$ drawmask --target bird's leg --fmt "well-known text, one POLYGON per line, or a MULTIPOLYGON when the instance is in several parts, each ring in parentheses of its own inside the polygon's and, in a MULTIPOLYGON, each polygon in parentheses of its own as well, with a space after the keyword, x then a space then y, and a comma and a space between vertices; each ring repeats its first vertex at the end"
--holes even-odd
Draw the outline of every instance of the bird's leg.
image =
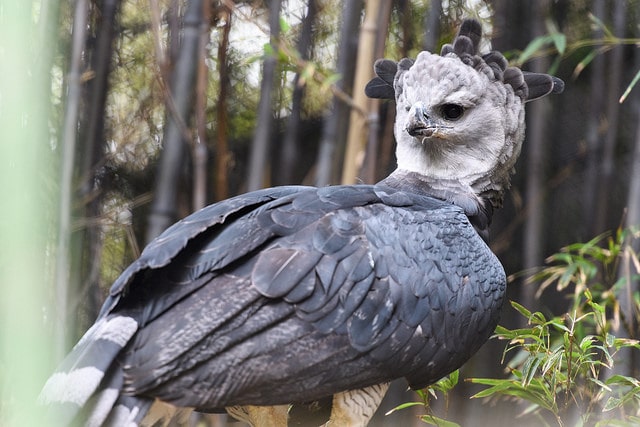
POLYGON ((352 390, 335 394, 333 398, 332 410, 330 419, 325 426, 328 427, 366 427, 368 423, 373 416, 386 393, 390 383, 383 383, 361 389, 352 390))
POLYGON ((225 408, 228 414, 237 419, 248 423, 253 427, 286 427, 288 418, 289 405, 263 406, 256 406, 247 405, 243 406, 234 406, 225 408))
POLYGON ((143 419, 140 424, 141 427, 158 426, 179 425, 187 425, 190 416, 193 411, 193 408, 180 408, 166 402, 156 399, 143 419))

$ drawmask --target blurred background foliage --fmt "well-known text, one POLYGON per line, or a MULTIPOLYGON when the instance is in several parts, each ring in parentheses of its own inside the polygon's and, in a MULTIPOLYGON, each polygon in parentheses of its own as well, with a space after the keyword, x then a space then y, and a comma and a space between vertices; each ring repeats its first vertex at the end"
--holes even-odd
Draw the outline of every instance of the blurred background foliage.
MULTIPOLYGON (((464 16, 480 19, 494 49, 503 50, 511 62, 531 71, 551 72, 566 81, 565 93, 528 106, 527 135, 510 196, 493 220, 491 244, 510 276, 509 297, 545 322, 576 310, 576 300, 583 301, 585 289, 572 282, 536 280, 547 257, 576 242, 586 242, 610 230, 626 230, 640 223, 640 90, 634 83, 640 69, 640 4, 635 1, 591 0, 526 1, 522 0, 246 0, 127 0, 25 1, 15 12, 25 27, 19 31, 8 25, 14 12, 0 0, 0 19, 5 28, 1 51, 4 68, 0 115, 6 119, 8 110, 39 112, 36 133, 4 128, 2 145, 38 151, 45 160, 2 180, 8 192, 42 191, 34 221, 41 221, 38 228, 19 221, 15 225, 39 232, 32 267, 41 274, 19 299, 38 293, 24 316, 34 313, 48 344, 42 356, 43 372, 52 367, 94 320, 108 287, 148 241, 174 221, 207 204, 259 187, 290 184, 321 185, 377 181, 394 169, 393 103, 366 99, 362 92, 376 58, 414 57, 421 50, 437 51, 451 39, 464 16), (8 40, 21 46, 27 59, 15 66, 8 40), (12 85, 24 89, 23 105, 10 96, 12 85)), ((483 399, 468 399, 483 388, 462 378, 509 378, 501 361, 505 343, 493 339, 462 370, 458 384, 428 406, 445 418, 464 425, 512 423, 516 414, 537 412, 525 403, 492 399, 489 408, 483 399)), ((604 290, 612 299, 595 301, 610 315, 607 331, 621 339, 638 339, 637 264, 605 272, 597 265, 593 276, 614 275, 604 290), (614 316, 628 320, 626 329, 614 316)), ((500 337, 509 331, 532 327, 524 311, 505 307, 500 337)), ((418 423, 419 405, 378 418, 379 426, 418 423)), ((416 399, 399 384, 390 394, 386 409, 416 399)), ((638 378, 638 353, 630 350, 621 376, 638 378)), ((619 241, 620 253, 638 252, 638 238, 619 241)), ((0 380, 7 377, 7 361, 0 363, 0 380)), ((6 268, 7 280, 15 279, 15 271, 6 268)), ((574 274, 562 266, 560 276, 574 274)), ((3 397, 0 410, 12 399, 3 397)), ((3 159, 13 162, 12 150, 3 159)))

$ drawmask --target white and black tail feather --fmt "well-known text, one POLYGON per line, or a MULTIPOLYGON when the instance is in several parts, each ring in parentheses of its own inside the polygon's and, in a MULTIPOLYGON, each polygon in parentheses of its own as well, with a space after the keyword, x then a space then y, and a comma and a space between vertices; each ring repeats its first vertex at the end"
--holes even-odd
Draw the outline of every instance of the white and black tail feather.
POLYGON ((116 362, 118 355, 138 330, 138 322, 130 316, 112 315, 100 319, 89 329, 51 377, 46 382, 39 396, 40 403, 46 406, 52 417, 61 425, 70 425, 81 420, 81 424, 89 426, 112 425, 137 425, 144 416, 152 401, 142 398, 121 396, 120 392, 123 384, 123 370, 116 362))

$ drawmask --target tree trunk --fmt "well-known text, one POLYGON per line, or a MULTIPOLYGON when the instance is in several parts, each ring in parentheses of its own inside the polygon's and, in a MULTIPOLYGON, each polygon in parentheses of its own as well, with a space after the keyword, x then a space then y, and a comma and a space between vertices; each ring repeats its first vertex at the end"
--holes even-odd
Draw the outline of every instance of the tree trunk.
POLYGON ((77 131, 82 91, 81 75, 83 68, 83 49, 86 42, 89 5, 88 0, 77 0, 75 7, 71 49, 71 57, 69 71, 67 78, 67 90, 66 105, 61 141, 62 146, 60 196, 59 228, 58 243, 56 255, 56 306, 57 312, 54 316, 54 329, 56 336, 54 353, 60 357, 66 353, 70 343, 68 331, 69 319, 69 309, 70 295, 75 295, 79 293, 77 283, 70 283, 71 253, 71 228, 74 170, 77 139, 77 131))
MULTIPOLYGON (((640 332, 639 327, 640 315, 636 301, 634 297, 640 290, 640 281, 637 276, 633 277, 631 273, 634 269, 630 255, 625 252, 619 276, 626 278, 627 287, 619 299, 621 303, 621 310, 625 318, 628 325, 628 333, 631 339, 640 339, 640 332)), ((640 228, 640 121, 639 119, 636 131, 635 144, 633 154, 627 203, 626 226, 640 228)), ((629 365, 634 368, 636 372, 627 371, 627 375, 631 375, 638 376, 637 352, 632 352, 633 356, 629 360, 629 365)), ((640 239, 636 239, 634 244, 629 244, 627 249, 636 254, 640 254, 640 239)))
POLYGON ((422 43, 423 49, 435 53, 439 52, 434 52, 437 46, 440 35, 440 26, 442 10, 442 0, 431 0, 429 10, 424 19, 424 34, 422 43))
MULTIPOLYGON (((632 254, 640 254, 640 239, 636 239, 625 242, 624 250, 621 254, 621 258, 618 271, 619 283, 625 283, 617 293, 617 298, 620 304, 620 313, 623 320, 612 328, 611 333, 620 338, 640 339, 640 315, 635 296, 640 290, 640 281, 637 277, 638 272, 632 259, 632 254)), ((634 145, 631 159, 625 221, 625 227, 640 227, 640 97, 636 96, 634 101, 628 100, 624 102, 634 106, 634 113, 637 118, 634 145)), ((636 377, 640 375, 639 359, 636 351, 632 349, 620 349, 614 371, 610 375, 617 374, 636 377)), ((640 56, 636 56, 634 70, 637 70, 640 63, 640 56)), ((640 16, 640 11, 636 11, 636 16, 640 16)), ((636 37, 639 35, 636 28, 636 37)))
POLYGON ((180 39, 181 28, 180 21, 180 16, 181 10, 184 6, 181 7, 181 0, 169 0, 169 6, 167 14, 167 19, 169 35, 168 48, 168 54, 166 58, 166 75, 170 76, 173 68, 178 61, 181 46, 180 39))
MULTIPOLYGON (((617 46, 610 53, 611 57, 607 64, 609 68, 607 73, 608 79, 608 89, 606 98, 601 98, 600 102, 606 105, 606 117, 608 125, 602 147, 602 154, 598 159, 600 171, 597 183, 597 192, 596 201, 595 232, 600 233, 611 227, 608 225, 609 203, 611 199, 613 178, 615 166, 615 149, 617 141, 620 110, 619 97, 621 93, 621 84, 623 64, 623 46, 617 46)), ((613 13, 613 32, 617 37, 624 38, 626 21, 627 1, 614 2, 613 13)), ((619 217, 614 219, 618 221, 619 217)))
MULTIPOLYGON (((334 96, 332 110, 324 122, 318 157, 318 162, 316 178, 316 185, 320 187, 338 182, 339 173, 342 156, 338 155, 344 146, 345 136, 349 127, 349 106, 334 96)), ((357 30, 359 26, 363 0, 343 0, 343 8, 339 50, 336 67, 336 72, 340 74, 342 78, 336 83, 336 87, 343 92, 348 92, 353 84, 356 53, 358 49, 358 43, 357 30)))
MULTIPOLYGON (((51 52, 58 52, 56 19, 59 3, 51 1, 38 14, 34 14, 34 1, 2 2, 0 17, 0 105, 0 199, 2 203, 2 218, 0 224, 0 281, 2 285, 2 297, 0 301, 0 357, 2 368, 0 383, 1 417, 3 425, 17 425, 33 426, 50 424, 42 412, 34 407, 34 400, 51 369, 52 364, 58 362, 63 342, 53 342, 56 337, 63 336, 64 324, 53 299, 59 296, 52 275, 52 255, 68 257, 68 247, 63 245, 64 254, 56 253, 54 244, 57 194, 52 195, 56 187, 58 159, 51 144, 49 105, 52 93, 51 76, 51 52), (39 28, 33 22, 40 19, 39 28)), ((75 28, 79 48, 84 42, 83 29, 75 28)), ((86 18, 85 5, 79 5, 78 12, 86 18)), ((60 285, 66 298, 66 282, 60 281, 60 285)), ((67 204, 65 214, 71 213, 67 204)), ((71 143, 76 135, 70 135, 71 143)))
MULTIPOLYGON (((598 201, 597 192, 601 157, 601 135, 600 128, 603 118, 605 94, 605 58, 600 54, 593 59, 591 66, 589 106, 590 106, 589 116, 586 121, 586 137, 587 152, 583 192, 586 230, 588 235, 594 235, 598 233, 596 226, 596 213, 598 201)), ((601 0, 593 0, 593 15, 604 22, 605 14, 605 2, 601 0)), ((603 38, 603 30, 599 27, 595 27, 593 34, 594 40, 603 38)))
POLYGON ((224 24, 220 41, 218 47, 219 93, 217 100, 216 113, 217 128, 216 137, 216 146, 215 150, 216 162, 215 196, 216 200, 222 200, 228 198, 228 165, 230 157, 228 146, 228 125, 227 104, 230 86, 229 69, 229 63, 227 53, 229 46, 229 36, 231 28, 232 16, 233 10, 222 4, 220 11, 220 19, 224 20, 224 24))
MULTIPOLYGON (((383 177, 378 176, 378 172, 382 169, 379 163, 381 145, 380 116, 380 105, 381 103, 379 99, 368 99, 368 104, 369 112, 367 121, 368 127, 368 136, 365 149, 365 157, 360 174, 363 182, 368 183, 374 183, 383 177)), ((377 21, 377 33, 373 58, 378 59, 384 56, 387 35, 388 33, 392 8, 392 2, 382 2, 377 21)), ((403 14, 411 9, 411 5, 407 3, 403 14)), ((370 67, 373 68, 373 62, 370 67)))
MULTIPOLYGON (((524 226, 523 259, 523 266, 525 270, 542 265, 544 260, 543 247, 544 236, 545 186, 546 179, 545 174, 546 154, 548 150, 546 133, 548 111, 547 98, 535 102, 528 106, 527 117, 527 138, 523 148, 526 152, 526 165, 525 204, 527 211, 524 226)), ((547 1, 538 1, 533 4, 533 26, 530 40, 545 34, 544 21, 548 5, 547 1)), ((522 286, 520 303, 527 307, 535 307, 535 293, 536 289, 532 286, 522 286)), ((531 62, 531 71, 541 73, 547 72, 549 61, 545 58, 540 58, 531 62)))
POLYGON ((358 173, 362 165, 365 145, 369 132, 367 123, 370 109, 370 103, 364 92, 365 85, 373 76, 373 68, 377 27, 380 14, 381 0, 368 0, 365 5, 365 18, 360 32, 359 47, 357 58, 356 73, 353 89, 354 108, 352 108, 350 115, 350 124, 341 182, 345 184, 351 184, 356 182, 358 173))
MULTIPOLYGON (((104 161, 104 150, 105 144, 104 125, 106 102, 109 85, 109 76, 111 69, 116 23, 120 0, 103 0, 100 4, 94 3, 94 16, 96 31, 95 47, 90 55, 93 77, 87 84, 86 116, 80 118, 80 128, 79 167, 80 182, 78 198, 81 202, 81 206, 75 214, 76 218, 99 218, 104 194, 96 185, 96 177, 104 161)), ((80 336, 97 316, 103 297, 99 282, 100 264, 102 249, 102 225, 95 221, 86 221, 86 226, 76 233, 74 246, 77 256, 73 256, 71 274, 76 277, 72 282, 78 283, 83 292, 76 293, 72 301, 72 312, 85 314, 81 317, 85 324, 77 322, 75 335, 80 336)))
MULTIPOLYGON (((640 253, 640 240, 636 238, 625 242, 618 271, 619 283, 625 284, 617 292, 616 296, 619 302, 622 321, 613 326, 611 332, 618 338, 640 339, 640 314, 635 296, 640 290, 640 281, 637 276, 638 272, 631 255, 640 253)), ((633 153, 627 201, 627 209, 625 225, 629 227, 640 227, 640 119, 636 128, 635 145, 633 153)), ((614 370, 605 372, 610 376, 615 374, 636 377, 640 375, 639 359, 636 349, 622 348, 617 356, 614 370)))
POLYGON ((197 137, 192 146, 193 172, 193 195, 192 210, 196 211, 204 207, 207 203, 207 172, 208 154, 206 124, 207 120, 206 115, 208 68, 205 61, 208 55, 207 46, 210 38, 209 34, 211 10, 211 1, 204 1, 202 8, 202 19, 200 31, 200 40, 198 58, 196 101, 196 121, 197 137))
MULTIPOLYGON (((294 77, 291 109, 291 113, 288 119, 282 149, 281 160, 278 170, 274 177, 276 185, 292 184, 294 180, 294 173, 299 155, 298 152, 299 132, 304 92, 304 86, 300 84, 300 73, 298 72, 294 77)), ((302 60, 309 59, 312 40, 312 28, 315 18, 317 10, 317 0, 309 0, 308 5, 307 13, 302 22, 302 26, 297 48, 299 54, 302 60)))
POLYGON ((276 54, 277 50, 277 43, 280 31, 280 14, 281 0, 270 0, 269 5, 269 21, 271 44, 273 54, 266 57, 263 63, 263 70, 260 99, 258 107, 258 112, 257 123, 251 148, 249 176, 248 179, 248 192, 262 188, 267 169, 268 155, 273 123, 274 88, 278 62, 276 54))
POLYGON ((189 135, 188 124, 192 112, 198 62, 198 56, 200 41, 200 32, 202 25, 202 0, 189 0, 184 16, 182 42, 179 50, 177 62, 173 71, 171 83, 171 92, 167 97, 167 116, 163 139, 163 146, 158 167, 154 197, 149 218, 146 240, 149 242, 163 231, 177 219, 178 194, 185 158, 185 141, 189 135))

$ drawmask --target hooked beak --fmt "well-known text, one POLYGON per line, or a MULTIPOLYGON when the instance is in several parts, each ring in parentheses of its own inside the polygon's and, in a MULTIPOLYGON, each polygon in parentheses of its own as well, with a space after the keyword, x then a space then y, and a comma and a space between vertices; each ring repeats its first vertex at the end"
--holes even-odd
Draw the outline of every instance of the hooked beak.
POLYGON ((437 128, 436 124, 431 119, 427 113, 425 106, 421 103, 416 103, 411 107, 407 124, 405 129, 412 137, 431 137, 437 128))

